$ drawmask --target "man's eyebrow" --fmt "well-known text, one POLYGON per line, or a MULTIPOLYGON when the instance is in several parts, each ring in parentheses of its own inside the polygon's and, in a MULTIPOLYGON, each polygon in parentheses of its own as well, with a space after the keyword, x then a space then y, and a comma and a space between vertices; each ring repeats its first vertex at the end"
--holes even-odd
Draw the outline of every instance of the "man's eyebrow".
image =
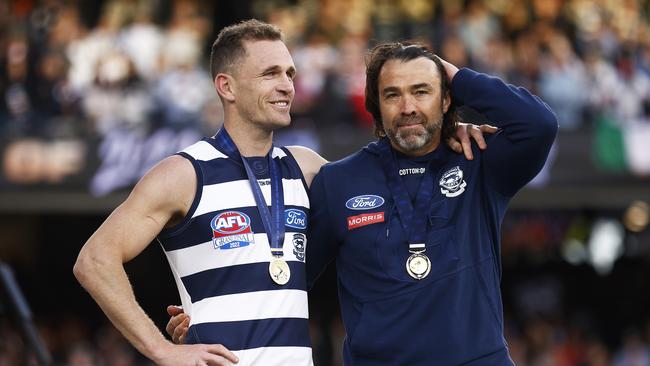
MULTIPOLYGON (((282 72, 282 68, 278 65, 274 65, 269 67, 268 67, 261 72, 260 75, 264 75, 268 73, 282 72)), ((292 77, 296 74, 296 70, 295 67, 292 66, 287 69, 287 71, 292 77)))
POLYGON ((394 86, 389 86, 382 89, 381 93, 384 94, 391 92, 398 92, 399 90, 400 89, 394 86))
POLYGON ((433 88, 431 84, 427 83, 420 83, 418 84, 413 85, 409 88, 414 89, 428 89, 432 90, 433 88))
POLYGON ((260 75, 262 75, 266 74, 270 72, 276 72, 280 71, 281 67, 277 65, 273 65, 273 66, 268 67, 261 72, 260 75))

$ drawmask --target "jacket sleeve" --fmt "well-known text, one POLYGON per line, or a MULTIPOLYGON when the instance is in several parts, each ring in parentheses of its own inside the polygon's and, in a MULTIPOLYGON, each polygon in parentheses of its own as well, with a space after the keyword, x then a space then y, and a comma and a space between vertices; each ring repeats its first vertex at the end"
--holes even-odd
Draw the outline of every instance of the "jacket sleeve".
POLYGON ((310 199, 310 217, 307 236, 308 240, 306 251, 306 264, 307 286, 308 290, 312 288, 316 280, 325 270, 328 264, 336 257, 338 250, 338 241, 335 239, 333 223, 329 213, 327 191, 325 187, 324 166, 313 180, 310 189, 309 197, 310 199))
POLYGON ((558 123, 555 114, 541 99, 522 88, 507 84, 498 78, 483 74, 464 68, 457 73, 452 82, 452 99, 458 104, 467 106, 486 116, 492 124, 500 129, 497 135, 488 139, 488 148, 482 154, 484 173, 493 189, 506 196, 512 196, 535 176, 543 167, 558 130, 558 123))

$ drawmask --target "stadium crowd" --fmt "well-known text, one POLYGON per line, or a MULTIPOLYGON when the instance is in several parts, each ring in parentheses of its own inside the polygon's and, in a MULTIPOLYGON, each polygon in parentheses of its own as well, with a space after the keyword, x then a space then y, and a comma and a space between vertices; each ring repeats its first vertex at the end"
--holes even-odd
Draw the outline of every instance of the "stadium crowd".
MULTIPOLYGON (((318 149, 332 142, 322 137, 324 131, 356 128, 370 132, 373 122, 364 109, 364 52, 377 40, 419 39, 451 63, 494 74, 539 94, 557 113, 562 133, 593 133, 594 143, 611 143, 609 136, 631 134, 642 142, 650 140, 650 0, 321 0, 267 1, 242 1, 250 10, 248 15, 264 19, 283 28, 298 70, 292 127, 279 138, 318 149)), ((212 19, 220 10, 220 2, 189 0, 109 0, 94 2, 67 0, 0 0, 0 141, 24 138, 56 139, 101 139, 109 130, 122 129, 146 135, 161 127, 179 130, 188 128, 211 134, 221 123, 221 108, 207 70, 207 52, 218 27, 212 19)), ((536 280, 513 282, 511 272, 505 271, 507 337, 513 358, 519 366, 650 366, 650 320, 640 320, 619 334, 603 334, 590 315, 561 316, 567 296, 562 296, 562 278, 547 268, 543 276, 524 276, 536 280)), ((82 318, 39 319, 39 327, 58 364, 73 366, 148 365, 112 327, 91 328, 82 318)), ((559 256, 559 245, 568 233, 567 225, 529 220, 525 226, 504 224, 504 267, 523 268, 510 264, 523 252, 537 262, 559 256)), ((23 365, 27 352, 23 342, 9 322, 0 318, 0 366, 23 365)), ((342 331, 336 316, 331 320, 332 354, 340 354, 342 331)), ((323 334, 314 323, 314 345, 321 344, 323 334)), ((647 149, 647 144, 628 144, 627 149, 647 149)), ((615 164, 603 154, 602 165, 615 164)), ((647 164, 636 168, 648 175, 647 164)), ((340 363, 335 355, 330 364, 340 363)))

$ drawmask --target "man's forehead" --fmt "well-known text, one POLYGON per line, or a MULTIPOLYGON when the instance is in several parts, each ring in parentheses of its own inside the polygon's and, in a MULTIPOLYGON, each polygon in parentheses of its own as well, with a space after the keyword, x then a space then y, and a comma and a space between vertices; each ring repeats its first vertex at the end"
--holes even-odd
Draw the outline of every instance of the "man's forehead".
POLYGON ((409 85, 413 84, 428 83, 439 83, 439 72, 435 62, 428 58, 424 57, 419 57, 411 60, 391 59, 385 62, 380 72, 378 81, 380 85, 387 83, 392 85, 396 83, 409 85))
POLYGON ((285 44, 280 40, 249 40, 244 42, 244 47, 246 51, 246 59, 253 62, 258 65, 265 65, 270 66, 275 65, 283 67, 294 66, 293 60, 285 44))

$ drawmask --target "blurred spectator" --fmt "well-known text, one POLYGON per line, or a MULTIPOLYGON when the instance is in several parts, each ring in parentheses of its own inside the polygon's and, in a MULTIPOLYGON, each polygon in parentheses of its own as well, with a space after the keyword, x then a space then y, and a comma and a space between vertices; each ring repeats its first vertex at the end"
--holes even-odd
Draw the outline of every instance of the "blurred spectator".
POLYGON ((541 70, 539 85, 539 90, 543 99, 549 104, 557 115, 560 128, 574 130, 581 126, 586 99, 584 94, 587 84, 583 65, 576 56, 568 40, 563 34, 554 33, 548 44, 549 54, 545 58, 541 70))
POLYGON ((636 330, 628 330, 623 339, 623 344, 620 350, 614 355, 614 366, 650 366, 650 347, 636 330))
POLYGON ((136 73, 132 62, 127 55, 115 52, 105 54, 97 64, 96 76, 93 84, 86 87, 83 102, 83 110, 93 123, 93 127, 100 135, 104 135, 113 129, 122 128, 144 132, 148 129, 153 108, 153 98, 145 84, 136 73))
POLYGON ((202 55, 200 41, 196 35, 186 30, 181 29, 167 33, 162 52, 162 62, 164 71, 154 88, 153 92, 156 99, 157 107, 161 113, 162 125, 179 129, 185 127, 193 127, 198 129, 201 125, 204 109, 209 102, 216 99, 216 93, 210 75, 199 63, 202 55))

